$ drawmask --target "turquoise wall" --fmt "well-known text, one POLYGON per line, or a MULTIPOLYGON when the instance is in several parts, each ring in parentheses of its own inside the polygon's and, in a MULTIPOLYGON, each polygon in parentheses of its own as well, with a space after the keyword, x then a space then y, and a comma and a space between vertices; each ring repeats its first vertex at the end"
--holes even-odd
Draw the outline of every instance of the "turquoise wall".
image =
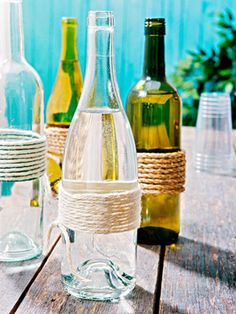
POLYGON ((83 73, 86 65, 86 24, 87 14, 89 10, 110 10, 114 11, 116 26, 115 46, 116 48, 116 62, 117 76, 122 99, 125 101, 128 91, 141 76, 142 72, 144 42, 143 27, 145 17, 165 17, 167 21, 166 56, 167 72, 170 74, 179 60, 185 57, 188 50, 192 50, 199 46, 205 49, 209 49, 214 46, 216 36, 214 22, 213 12, 224 10, 226 7, 231 9, 232 13, 236 12, 236 0, 23 0, 25 40, 25 47, 27 59, 39 73, 43 81, 45 92, 45 99, 46 103, 50 94, 56 74, 59 62, 61 41, 60 26, 60 21, 62 16, 74 16, 78 18, 79 27, 78 30, 78 45, 80 62, 83 73))

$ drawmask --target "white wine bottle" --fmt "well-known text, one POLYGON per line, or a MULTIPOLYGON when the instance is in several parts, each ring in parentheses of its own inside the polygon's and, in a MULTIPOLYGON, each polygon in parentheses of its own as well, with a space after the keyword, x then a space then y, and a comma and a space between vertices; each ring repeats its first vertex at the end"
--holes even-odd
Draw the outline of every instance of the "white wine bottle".
POLYGON ((62 267, 62 281, 65 288, 68 292, 80 298, 99 300, 115 300, 129 293, 135 285, 136 251, 136 235, 140 220, 141 200, 137 176, 137 162, 135 145, 131 129, 120 99, 115 72, 114 61, 114 46, 113 42, 114 30, 114 18, 112 12, 102 11, 90 11, 88 19, 88 38, 86 75, 81 98, 70 128, 65 150, 62 180, 59 195, 59 215, 64 236, 67 240, 62 267), (68 247, 70 248, 71 255, 68 259, 68 247))

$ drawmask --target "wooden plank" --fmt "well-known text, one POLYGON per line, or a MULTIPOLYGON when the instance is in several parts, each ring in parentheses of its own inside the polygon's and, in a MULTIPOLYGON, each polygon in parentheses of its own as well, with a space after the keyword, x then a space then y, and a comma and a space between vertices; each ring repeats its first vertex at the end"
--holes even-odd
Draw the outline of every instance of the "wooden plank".
POLYGON ((77 300, 65 293, 60 282, 60 248, 59 246, 49 259, 44 269, 39 275, 30 289, 20 306, 17 312, 22 314, 29 313, 38 314, 55 313, 94 313, 99 314, 110 313, 108 314, 117 313, 123 314, 128 313, 135 313, 140 314, 153 312, 154 293, 155 291, 156 279, 159 257, 158 252, 158 248, 154 246, 138 246, 138 253, 137 278, 137 286, 131 295, 117 303, 94 302, 77 300))
MULTIPOLYGON (((44 257, 42 258, 26 262, 18 263, 0 263, 0 314, 9 313, 10 311, 18 301, 21 297, 22 293, 26 288, 29 284, 37 272, 39 268, 43 266, 47 258, 44 257)), ((56 214, 56 200, 50 200, 45 209, 45 233, 49 223, 55 218, 56 214)), ((56 239, 56 233, 53 238, 56 239)))
POLYGON ((37 270, 42 260, 33 263, 33 265, 24 265, 24 262, 20 265, 16 266, 11 265, 7 266, 1 263, 0 264, 0 279, 1 283, 0 288, 0 292, 1 296, 0 301, 0 313, 9 313, 10 311, 18 300, 22 292, 30 281, 34 274, 37 270))
POLYGON ((197 174, 193 168, 193 154, 192 156, 194 137, 193 131, 189 128, 187 133, 185 132, 184 145, 187 151, 187 182, 182 204, 182 229, 179 244, 174 248, 168 248, 166 252, 163 275, 160 313, 236 313, 236 274, 235 270, 236 266, 236 220, 235 216, 236 206, 235 198, 236 184, 236 178, 219 176, 201 173, 197 174))

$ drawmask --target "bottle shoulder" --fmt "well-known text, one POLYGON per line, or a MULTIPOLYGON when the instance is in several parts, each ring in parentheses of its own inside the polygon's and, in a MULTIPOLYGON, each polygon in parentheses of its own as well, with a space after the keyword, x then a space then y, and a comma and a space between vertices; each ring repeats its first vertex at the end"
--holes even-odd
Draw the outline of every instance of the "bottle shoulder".
POLYGON ((71 63, 65 62, 61 62, 56 76, 52 91, 50 95, 49 102, 50 103, 54 98, 58 98, 57 101, 59 101, 63 94, 66 94, 70 96, 69 98, 70 100, 71 94, 77 95, 77 97, 80 97, 82 91, 83 81, 81 72, 79 64, 75 62, 71 63))
POLYGON ((105 180, 128 181, 134 181, 137 177, 137 169, 136 150, 131 128, 126 115, 123 109, 121 110, 103 107, 78 109, 75 114, 72 121, 65 151, 63 167, 63 178, 70 180, 101 182, 105 180), (73 162, 80 165, 80 171, 71 171, 73 162), (72 158, 74 151, 81 152, 72 158))
MULTIPOLYGON (((55 88, 61 90, 61 94, 63 91, 63 89, 66 85, 67 89, 68 87, 73 85, 79 87, 77 86, 81 86, 82 89, 83 82, 82 75, 80 67, 78 60, 73 60, 75 61, 60 61, 59 67, 56 75, 53 89, 52 94, 55 88)), ((79 92, 80 94, 80 89, 76 88, 72 88, 72 92, 79 92)))
POLYGON ((174 86, 173 86, 167 81, 161 81, 163 82, 147 79, 141 79, 134 87, 129 93, 127 99, 127 110, 129 110, 129 107, 132 107, 141 103, 165 103, 172 98, 172 106, 176 106, 181 107, 182 105, 182 100, 174 86))
POLYGON ((56 76, 54 85, 47 104, 47 123, 52 124, 69 124, 71 121, 79 101, 81 94, 83 85, 83 81, 81 72, 78 60, 61 60, 60 63, 57 75, 56 76))
POLYGON ((177 90, 176 89, 172 84, 165 80, 161 81, 155 80, 148 78, 143 78, 137 82, 134 86, 129 93, 130 94, 134 93, 135 94, 140 94, 140 97, 145 94, 162 94, 171 93, 178 94, 177 90))
POLYGON ((5 80, 6 84, 12 84, 13 82, 16 84, 20 82, 21 82, 21 87, 24 88, 24 83, 28 85, 28 84, 35 85, 41 90, 43 91, 43 85, 40 77, 36 70, 24 59, 23 58, 20 62, 16 62, 11 60, 5 60, 0 66, 0 78, 1 80, 5 80))

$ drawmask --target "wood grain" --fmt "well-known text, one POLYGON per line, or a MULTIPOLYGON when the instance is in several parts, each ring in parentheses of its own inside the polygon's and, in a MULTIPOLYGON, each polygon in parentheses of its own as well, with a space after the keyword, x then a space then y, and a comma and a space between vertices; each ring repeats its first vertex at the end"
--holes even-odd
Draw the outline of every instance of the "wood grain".
MULTIPOLYGON (((235 200, 236 182, 236 178, 212 175, 205 173, 195 173, 193 167, 193 160, 192 155, 193 147, 190 140, 184 141, 187 152, 187 176, 186 191, 183 196, 182 205, 182 230, 178 245, 174 248, 168 248, 165 257, 162 286, 160 313, 228 313, 226 314, 236 313, 236 254, 236 217, 235 219, 236 204, 235 200)), ((194 138, 193 130, 189 129, 188 138, 194 138)))
MULTIPOLYGON (((43 265, 45 261, 45 257, 27 262, 17 263, 0 263, 0 313, 2 314, 9 313, 21 297, 24 290, 28 286, 38 269, 43 265)), ((45 223, 45 232, 50 222, 55 218, 56 214, 56 203, 53 199, 45 205, 45 213, 44 217, 45 223)), ((52 245, 57 235, 55 233, 52 245)))
POLYGON ((17 312, 22 314, 29 313, 35 314, 58 313, 93 313, 102 314, 107 313, 134 314, 152 313, 153 309, 154 295, 157 276, 157 271, 159 258, 158 247, 138 246, 138 253, 137 278, 137 285, 133 293, 128 297, 118 303, 108 303, 83 301, 77 300, 65 293, 60 282, 60 247, 58 247, 56 251, 51 257, 43 270, 39 275, 24 299, 17 312))
POLYGON ((6 264, 0 263, 0 283, 1 281, 0 290, 0 313, 9 313, 10 311, 18 300, 22 293, 22 292, 30 281, 36 271, 41 264, 42 260, 34 261, 31 265, 27 263, 23 263, 16 265, 11 265, 7 266, 6 264))

